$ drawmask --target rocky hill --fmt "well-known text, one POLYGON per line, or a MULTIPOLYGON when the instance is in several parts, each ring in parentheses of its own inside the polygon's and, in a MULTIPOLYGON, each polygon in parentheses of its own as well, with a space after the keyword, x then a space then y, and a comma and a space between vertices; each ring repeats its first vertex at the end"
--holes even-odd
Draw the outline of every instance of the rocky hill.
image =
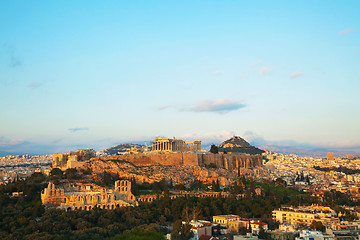
MULTIPOLYGON (((102 176, 106 172, 121 178, 130 179, 135 178, 138 183, 148 182, 149 183, 158 182, 164 179, 171 179, 174 184, 183 184, 187 186, 197 180, 207 183, 211 183, 214 181, 219 180, 221 185, 226 186, 232 183, 238 176, 237 171, 232 171, 222 168, 212 168, 190 165, 161 165, 157 164, 155 165, 151 164, 147 165, 136 165, 127 161, 115 159, 115 155, 113 159, 105 160, 97 158, 85 163, 81 168, 82 168, 93 173, 93 175, 102 176)), ((249 176, 253 174, 253 170, 248 168, 242 168, 241 173, 249 176)))
POLYGON ((262 150, 253 146, 252 146, 246 141, 242 138, 238 136, 233 136, 233 137, 221 143, 218 148, 219 150, 219 152, 234 153, 239 153, 256 154, 260 154, 264 152, 264 150, 262 150))
POLYGON ((114 154, 126 152, 129 149, 134 148, 139 149, 139 150, 144 148, 145 147, 144 145, 136 144, 120 144, 104 150, 100 151, 101 154, 108 155, 114 155, 114 154))

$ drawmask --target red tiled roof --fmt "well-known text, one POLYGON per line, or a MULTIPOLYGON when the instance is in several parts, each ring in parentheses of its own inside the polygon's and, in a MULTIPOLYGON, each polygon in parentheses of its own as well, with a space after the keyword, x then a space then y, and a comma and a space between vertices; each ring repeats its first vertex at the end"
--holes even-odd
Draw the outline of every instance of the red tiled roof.
POLYGON ((206 235, 202 235, 199 239, 200 240, 218 240, 220 239, 210 236, 206 235))
POLYGON ((268 225, 266 223, 260 222, 259 221, 255 222, 251 223, 251 224, 260 225, 268 225))
POLYGON ((203 235, 198 239, 201 240, 211 240, 212 236, 204 235, 203 235))

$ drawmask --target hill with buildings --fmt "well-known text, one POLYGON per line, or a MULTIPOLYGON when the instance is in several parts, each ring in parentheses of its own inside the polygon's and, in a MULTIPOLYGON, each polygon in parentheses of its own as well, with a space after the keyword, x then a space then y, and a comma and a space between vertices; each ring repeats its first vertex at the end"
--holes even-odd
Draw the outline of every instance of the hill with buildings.
POLYGON ((145 148, 145 146, 144 145, 136 144, 120 144, 101 151, 99 152, 105 155, 113 155, 119 153, 123 153, 129 151, 131 149, 140 149, 138 150, 145 148))
POLYGON ((221 143, 218 148, 219 152, 228 153, 238 153, 257 154, 261 154, 265 151, 250 145, 249 143, 242 138, 238 136, 233 136, 233 137, 221 143))

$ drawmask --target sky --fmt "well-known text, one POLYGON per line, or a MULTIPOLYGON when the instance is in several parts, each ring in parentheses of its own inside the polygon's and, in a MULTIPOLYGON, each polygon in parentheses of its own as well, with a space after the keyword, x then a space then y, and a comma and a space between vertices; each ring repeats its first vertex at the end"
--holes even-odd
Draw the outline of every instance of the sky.
POLYGON ((48 154, 86 148, 103 149, 122 143, 152 141, 159 136, 201 140, 204 144, 219 143, 234 135, 241 136, 255 145, 297 148, 321 148, 360 152, 360 1, 265 1, 252 0, 246 1, 89 1, 13 1, 0 2, 0 152, 13 153, 48 154))

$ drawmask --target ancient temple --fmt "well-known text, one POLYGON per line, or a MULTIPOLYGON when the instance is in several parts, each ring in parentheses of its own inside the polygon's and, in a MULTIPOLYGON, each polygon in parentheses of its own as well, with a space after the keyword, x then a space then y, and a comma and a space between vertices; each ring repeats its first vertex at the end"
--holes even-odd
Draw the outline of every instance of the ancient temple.
POLYGON ((186 141, 174 138, 172 139, 165 137, 159 137, 155 139, 155 140, 152 144, 152 151, 158 151, 179 152, 188 152, 188 151, 192 152, 196 152, 201 151, 201 141, 197 140, 193 141, 186 141))

